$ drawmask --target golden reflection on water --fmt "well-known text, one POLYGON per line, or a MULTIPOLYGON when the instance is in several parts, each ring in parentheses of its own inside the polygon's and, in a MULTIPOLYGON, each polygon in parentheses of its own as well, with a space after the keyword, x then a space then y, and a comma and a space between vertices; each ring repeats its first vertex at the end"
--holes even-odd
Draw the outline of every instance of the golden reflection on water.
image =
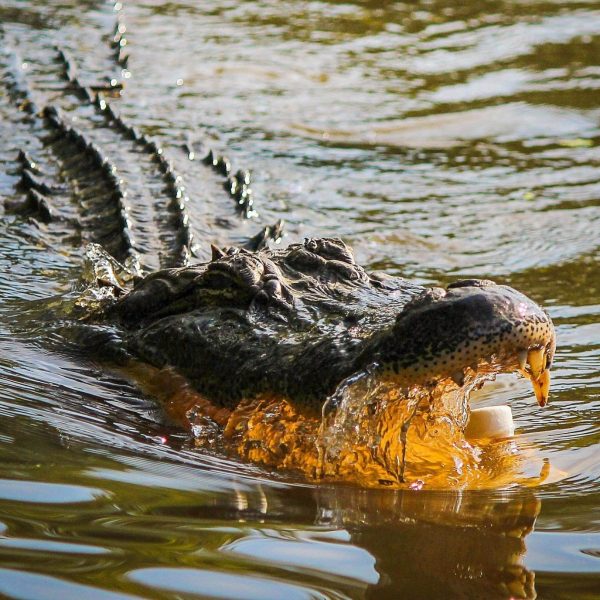
POLYGON ((415 587, 423 597, 452 597, 483 598, 509 597, 523 599, 536 598, 535 576, 522 562, 527 549, 526 538, 532 532, 541 508, 541 502, 532 494, 527 492, 510 499, 499 496, 487 497, 472 493, 453 492, 424 494, 406 491, 395 493, 363 494, 356 488, 339 488, 335 493, 322 490, 322 511, 330 511, 340 523, 352 528, 357 523, 369 524, 368 531, 357 533, 353 540, 380 557, 377 567, 381 574, 380 584, 384 584, 387 577, 418 582, 415 587), (385 535, 391 531, 395 532, 393 536, 385 535))

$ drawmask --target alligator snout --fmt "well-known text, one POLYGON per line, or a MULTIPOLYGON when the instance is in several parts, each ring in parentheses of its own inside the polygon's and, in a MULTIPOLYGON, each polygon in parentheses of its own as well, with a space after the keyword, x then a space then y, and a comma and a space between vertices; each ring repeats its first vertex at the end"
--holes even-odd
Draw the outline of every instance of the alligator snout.
POLYGON ((550 317, 532 300, 514 289, 485 280, 464 280, 449 285, 447 289, 437 288, 429 289, 409 302, 399 314, 390 336, 384 341, 379 362, 399 376, 419 381, 428 380, 433 381, 448 377, 461 386, 468 368, 475 372, 483 368, 489 372, 520 372, 532 381, 538 404, 543 407, 547 403, 550 383, 549 371, 556 347, 555 331, 550 317))

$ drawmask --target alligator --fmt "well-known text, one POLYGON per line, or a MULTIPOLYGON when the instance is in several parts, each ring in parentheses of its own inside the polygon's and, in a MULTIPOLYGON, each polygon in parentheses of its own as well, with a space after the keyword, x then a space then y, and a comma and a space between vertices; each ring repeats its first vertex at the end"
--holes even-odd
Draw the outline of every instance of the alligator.
MULTIPOLYGON (((94 334, 82 333, 88 347, 92 338, 95 353, 130 366, 140 362, 155 368, 138 370, 140 382, 150 379, 159 390, 169 376, 178 381, 165 399, 173 416, 180 412, 180 421, 202 436, 208 422, 219 427, 237 454, 264 464, 301 470, 313 478, 328 477, 380 482, 404 482, 408 428, 441 429, 450 418, 454 425, 435 442, 433 452, 441 452, 445 437, 454 438, 464 426, 469 391, 497 373, 518 371, 531 380, 540 407, 547 403, 550 383, 549 371, 555 349, 555 333, 550 319, 538 305, 514 289, 485 280, 461 280, 442 288, 424 288, 401 278, 368 272, 356 264, 351 251, 340 239, 309 239, 280 250, 265 249, 255 252, 234 247, 214 248, 212 261, 153 272, 125 290, 119 279, 121 268, 98 248, 90 249, 89 265, 96 265, 95 284, 104 286, 103 298, 114 298, 86 319, 94 334)), ((426 458, 417 430, 411 453, 413 461, 426 458)), ((459 452, 460 442, 447 452, 459 452)))
MULTIPOLYGON (((444 450, 476 463, 474 450, 463 440, 470 391, 502 372, 518 372, 531 380, 540 407, 548 401, 551 366, 556 346, 553 324, 545 311, 518 290, 486 280, 461 280, 444 287, 426 288, 399 277, 368 271, 357 264, 351 249, 338 238, 308 239, 281 249, 282 221, 263 226, 255 235, 218 244, 202 244, 191 214, 194 204, 181 177, 161 146, 114 109, 125 83, 113 77, 85 82, 68 51, 58 46, 41 70, 54 71, 61 84, 45 90, 33 67, 24 77, 15 54, 4 65, 8 96, 17 113, 13 125, 34 141, 18 152, 14 172, 24 200, 7 202, 6 209, 44 234, 53 232, 77 247, 85 246, 86 291, 66 296, 59 311, 53 301, 53 330, 67 343, 106 361, 162 400, 167 415, 193 432, 201 445, 210 439, 225 451, 268 466, 300 471, 310 478, 346 479, 368 485, 400 484, 421 478, 431 463, 439 470, 444 450), (125 164, 123 178, 116 166, 125 164)), ((224 187, 240 220, 250 223, 257 215, 247 169, 232 170, 230 161, 210 149, 199 162, 194 144, 187 141, 175 160, 201 165, 204 179, 213 177, 212 189, 224 187)), ((106 62, 123 75, 128 65, 123 42, 126 29, 119 17, 109 41, 113 50, 106 62)))

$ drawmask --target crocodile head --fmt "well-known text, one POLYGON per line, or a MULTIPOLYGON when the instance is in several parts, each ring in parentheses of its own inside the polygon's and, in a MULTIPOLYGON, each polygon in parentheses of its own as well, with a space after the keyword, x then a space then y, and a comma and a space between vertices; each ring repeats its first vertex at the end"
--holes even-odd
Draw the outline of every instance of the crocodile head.
MULTIPOLYGON (((194 430, 196 417, 202 429, 206 413, 216 420, 239 454, 249 460, 372 485, 373 481, 404 481, 404 464, 421 477, 421 464, 450 464, 458 454, 462 463, 476 465, 478 458, 463 445, 470 390, 501 372, 520 372, 532 381, 539 405, 547 404, 550 381, 549 371, 555 351, 555 331, 549 316, 531 300, 514 289, 488 281, 462 280, 443 288, 427 289, 401 278, 369 273, 355 263, 351 250, 339 240, 307 240, 284 249, 253 252, 214 249, 211 262, 151 273, 128 290, 126 283, 117 288, 119 297, 99 318, 116 322, 109 341, 113 349, 116 337, 127 354, 158 370, 151 393, 161 396, 167 387, 162 376, 177 377, 175 398, 164 398, 175 418, 194 430), (327 461, 322 462, 319 447, 327 447, 327 461)), ((109 285, 111 263, 94 258, 96 285, 109 285)))

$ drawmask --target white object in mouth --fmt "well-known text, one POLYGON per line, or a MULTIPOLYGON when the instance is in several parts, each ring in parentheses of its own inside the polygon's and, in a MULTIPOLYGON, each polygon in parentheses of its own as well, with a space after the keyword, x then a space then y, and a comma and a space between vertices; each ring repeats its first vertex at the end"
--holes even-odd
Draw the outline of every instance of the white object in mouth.
POLYGON ((510 407, 505 405, 475 409, 471 410, 469 419, 465 431, 465 437, 473 439, 483 438, 492 439, 500 439, 514 436, 515 428, 510 407))

